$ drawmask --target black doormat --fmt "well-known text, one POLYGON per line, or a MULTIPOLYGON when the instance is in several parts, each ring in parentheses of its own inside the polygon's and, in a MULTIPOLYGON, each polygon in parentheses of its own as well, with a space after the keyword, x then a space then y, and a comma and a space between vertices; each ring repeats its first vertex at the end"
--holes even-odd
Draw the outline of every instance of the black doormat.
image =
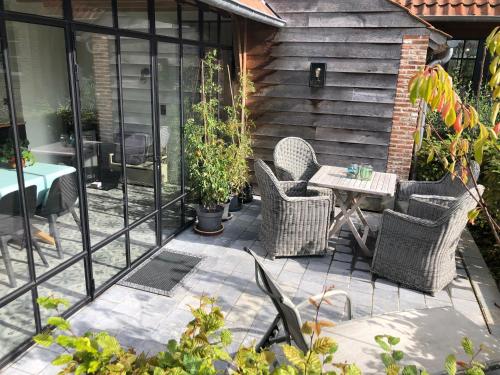
POLYGON ((180 283, 189 273, 193 272, 202 258, 188 255, 176 252, 169 249, 164 249, 147 260, 117 284, 153 293, 168 296, 172 294, 180 283))

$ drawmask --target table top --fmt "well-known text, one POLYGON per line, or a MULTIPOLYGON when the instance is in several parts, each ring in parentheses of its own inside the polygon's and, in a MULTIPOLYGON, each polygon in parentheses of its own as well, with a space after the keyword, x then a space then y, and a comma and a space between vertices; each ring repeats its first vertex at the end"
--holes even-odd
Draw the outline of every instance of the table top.
POLYGON ((337 190, 349 191, 363 193, 376 196, 393 196, 396 190, 397 176, 398 175, 390 173, 374 172, 371 179, 366 181, 347 177, 347 169, 342 167, 328 166, 322 166, 317 173, 313 176, 309 182, 309 184, 321 187, 329 188, 337 190))
MULTIPOLYGON (((24 174, 25 186, 37 185, 38 204, 42 203, 48 190, 56 178, 77 171, 74 167, 63 165, 36 162, 34 165, 26 167, 23 170, 24 174)), ((0 168, 0 198, 5 195, 14 191, 18 190, 18 183, 16 169, 10 169, 0 168)))

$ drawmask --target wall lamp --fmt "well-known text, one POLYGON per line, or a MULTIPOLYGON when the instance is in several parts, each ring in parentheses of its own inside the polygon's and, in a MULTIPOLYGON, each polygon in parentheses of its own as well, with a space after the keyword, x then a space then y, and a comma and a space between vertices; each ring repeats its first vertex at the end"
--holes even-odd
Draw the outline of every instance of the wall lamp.
POLYGON ((311 63, 310 68, 309 86, 312 87, 316 88, 320 88, 324 87, 325 83, 326 75, 326 63, 311 63))

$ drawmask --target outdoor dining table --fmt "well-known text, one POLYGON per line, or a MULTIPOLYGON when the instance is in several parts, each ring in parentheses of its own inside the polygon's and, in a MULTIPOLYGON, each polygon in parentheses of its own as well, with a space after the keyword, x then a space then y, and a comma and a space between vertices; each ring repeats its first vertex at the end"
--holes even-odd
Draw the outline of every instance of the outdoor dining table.
MULTIPOLYGON (((33 166, 28 166, 23 169, 24 182, 26 187, 35 185, 37 188, 37 205, 42 205, 47 197, 48 196, 48 192, 54 180, 59 177, 77 171, 74 167, 63 165, 36 162, 33 166)), ((19 189, 17 177, 16 169, 12 169, 0 168, 0 198, 19 189)), ((36 230, 36 235, 42 240, 51 244, 55 244, 53 237, 42 231, 36 230)))
POLYGON ((374 172, 369 180, 364 180, 348 177, 346 168, 331 166, 322 166, 314 175, 310 180, 309 184, 321 187, 332 189, 341 210, 335 217, 330 229, 330 236, 335 235, 341 228, 344 223, 347 223, 350 230, 353 234, 361 250, 365 256, 369 257, 373 256, 373 251, 369 249, 366 243, 370 232, 370 228, 367 221, 360 208, 361 204, 366 197, 391 197, 395 194, 397 179, 397 175, 390 173, 374 172), (360 231, 354 224, 351 217, 356 213, 361 221, 361 226, 360 231))

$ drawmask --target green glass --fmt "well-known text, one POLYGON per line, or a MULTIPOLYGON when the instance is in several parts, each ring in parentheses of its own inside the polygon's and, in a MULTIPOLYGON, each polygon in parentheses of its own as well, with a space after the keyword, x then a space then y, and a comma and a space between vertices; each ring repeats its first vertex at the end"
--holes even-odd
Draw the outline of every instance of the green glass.
POLYGON ((371 179, 373 174, 373 170, 372 166, 368 165, 363 165, 360 167, 359 174, 359 178, 362 180, 369 180, 371 179))

